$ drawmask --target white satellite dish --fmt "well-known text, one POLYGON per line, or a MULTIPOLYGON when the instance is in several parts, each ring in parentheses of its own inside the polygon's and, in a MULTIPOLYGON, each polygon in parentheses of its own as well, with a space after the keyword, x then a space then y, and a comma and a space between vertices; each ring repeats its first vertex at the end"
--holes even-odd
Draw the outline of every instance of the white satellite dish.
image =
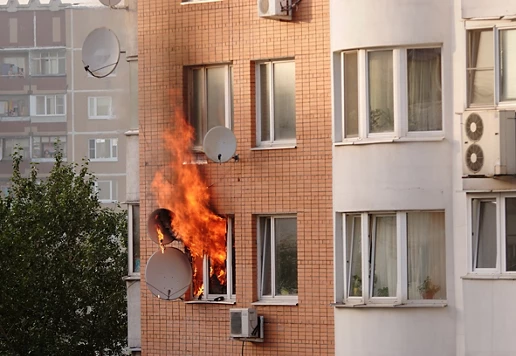
POLYGON ((99 0, 102 4, 109 7, 114 6, 120 3, 121 0, 99 0))
POLYGON ((238 159, 235 155, 237 143, 236 142, 236 138, 233 132, 228 128, 221 126, 216 126, 208 131, 204 138, 203 145, 204 152, 209 159, 219 163, 226 162, 232 158, 238 159))
POLYGON ((147 222, 148 234, 150 239, 157 244, 160 244, 160 239, 158 235, 158 226, 162 233, 162 239, 161 244, 165 245, 170 243, 177 239, 177 237, 173 231, 172 226, 172 221, 174 218, 174 213, 167 209, 161 208, 157 209, 150 214, 147 222))
POLYGON ((163 253, 160 251, 155 252, 148 260, 146 268, 145 276, 147 287, 151 293, 161 299, 168 300, 173 300, 181 297, 187 291, 191 284, 192 280, 192 270, 191 265, 186 255, 176 248, 167 248, 163 253))
POLYGON ((82 59, 85 70, 95 77, 100 78, 104 78, 113 72, 119 62, 120 54, 120 47, 118 39, 112 31, 106 28, 98 28, 89 33, 84 42, 82 49, 82 59))

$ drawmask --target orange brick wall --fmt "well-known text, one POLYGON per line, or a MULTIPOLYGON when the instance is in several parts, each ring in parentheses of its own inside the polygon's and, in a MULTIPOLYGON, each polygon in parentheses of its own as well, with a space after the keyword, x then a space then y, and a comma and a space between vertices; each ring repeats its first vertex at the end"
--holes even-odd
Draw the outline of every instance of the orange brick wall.
POLYGON ((293 22, 283 22, 258 18, 256 1, 234 0, 181 5, 178 0, 141 0, 138 5, 140 156, 142 227, 146 227, 147 215, 158 207, 150 185, 156 171, 163 168, 167 161, 166 151, 163 147, 162 132, 170 127, 174 104, 182 105, 183 97, 171 97, 171 91, 183 93, 183 67, 188 65, 232 62, 233 69, 234 132, 237 138, 240 161, 203 166, 217 212, 223 214, 233 214, 235 218, 237 303, 233 305, 207 304, 185 304, 180 301, 161 301, 151 295, 145 285, 144 273, 147 259, 158 247, 148 239, 146 230, 141 233, 142 277, 141 303, 142 319, 142 355, 240 355, 242 343, 229 338, 229 307, 249 307, 257 298, 257 251, 255 213, 295 213, 297 217, 299 306, 256 306, 258 314, 265 316, 265 340, 263 344, 246 343, 244 355, 334 355, 333 290, 333 243, 331 185, 331 165, 332 159, 329 29, 329 1, 303 0, 293 15, 293 22), (294 56, 296 71, 296 125, 297 149, 250 150, 255 140, 255 105, 254 60, 294 56))

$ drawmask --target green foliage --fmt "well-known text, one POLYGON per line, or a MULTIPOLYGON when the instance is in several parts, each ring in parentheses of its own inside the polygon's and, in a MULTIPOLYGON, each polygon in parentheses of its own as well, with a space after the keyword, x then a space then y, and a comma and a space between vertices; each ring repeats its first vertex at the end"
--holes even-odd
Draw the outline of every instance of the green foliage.
POLYGON ((12 187, 7 197, 0 198, 0 289, 0 355, 105 355, 120 354, 126 338, 126 317, 125 286, 122 278, 126 273, 126 215, 122 212, 102 207, 93 189, 95 178, 88 170, 87 162, 80 166, 62 162, 62 153, 58 151, 55 164, 48 178, 40 181, 36 166, 32 166, 29 176, 25 178, 20 170, 21 154, 15 153, 13 159, 12 187))

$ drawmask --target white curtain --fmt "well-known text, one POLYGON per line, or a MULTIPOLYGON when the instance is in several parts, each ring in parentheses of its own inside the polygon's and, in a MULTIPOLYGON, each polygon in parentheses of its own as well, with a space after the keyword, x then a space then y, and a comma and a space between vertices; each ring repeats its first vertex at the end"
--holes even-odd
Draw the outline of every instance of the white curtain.
POLYGON ((372 253, 374 253, 372 261, 374 265, 373 274, 370 278, 373 283, 372 296, 377 297, 381 297, 396 296, 397 292, 397 266, 396 223, 396 215, 373 216, 371 220, 372 224, 372 253))
POLYGON ((413 300, 422 299, 446 299, 446 276, 445 269, 446 265, 445 254, 445 216, 444 212, 411 212, 407 214, 407 234, 408 266, 407 270, 408 276, 408 298, 413 300))
POLYGON ((362 296, 362 265, 361 242, 361 215, 346 215, 346 243, 348 276, 348 296, 362 296))
POLYGON ((408 109, 409 131, 433 131, 442 130, 442 109, 441 76, 441 52, 440 48, 427 48, 423 49, 407 49, 408 96, 408 109))

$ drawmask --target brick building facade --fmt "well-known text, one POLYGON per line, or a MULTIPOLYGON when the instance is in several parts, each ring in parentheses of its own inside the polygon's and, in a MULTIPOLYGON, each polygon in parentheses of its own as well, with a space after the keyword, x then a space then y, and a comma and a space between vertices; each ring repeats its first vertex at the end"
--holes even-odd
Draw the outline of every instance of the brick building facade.
MULTIPOLYGON (((333 239, 331 159, 332 151, 331 88, 329 43, 329 3, 306 0, 301 2, 293 12, 291 22, 259 18, 256 3, 242 0, 174 2, 156 1, 141 1, 138 5, 138 32, 140 168, 140 197, 143 228, 151 211, 161 207, 152 183, 158 171, 165 171, 170 158, 163 136, 167 130, 173 130, 176 113, 183 113, 190 122, 196 121, 196 79, 203 85, 205 97, 211 83, 204 79, 219 75, 223 76, 225 123, 236 135, 238 160, 220 164, 205 160, 203 153, 196 153, 196 158, 211 193, 211 202, 217 214, 232 217, 234 225, 235 297, 222 303, 210 302, 163 301, 155 298, 145 286, 141 290, 141 315, 142 355, 234 355, 243 353, 247 355, 334 355, 333 286, 333 239), (293 298, 260 298, 263 293, 260 251, 260 223, 285 217, 295 222, 297 249, 296 291, 287 292, 293 298), (265 318, 264 343, 243 343, 231 339, 229 332, 229 309, 253 307, 265 318), (295 115, 290 119, 281 112, 282 98, 295 98, 295 115), (264 114, 269 109, 279 124, 270 128, 279 138, 285 131, 289 139, 276 141, 264 123, 272 120, 264 114), (273 108, 266 99, 270 88, 275 94, 294 89, 293 96, 271 96, 278 106, 273 108), (287 63, 295 82, 285 73, 284 84, 280 83, 282 63, 287 63), (223 74, 209 68, 225 68, 223 74), (280 120, 292 121, 283 127, 280 120)), ((143 272, 149 258, 157 249, 142 227, 141 253, 143 272)), ((207 128, 199 125, 195 134, 199 143, 207 128)), ((210 116, 211 111, 206 109, 205 115, 210 116)))

